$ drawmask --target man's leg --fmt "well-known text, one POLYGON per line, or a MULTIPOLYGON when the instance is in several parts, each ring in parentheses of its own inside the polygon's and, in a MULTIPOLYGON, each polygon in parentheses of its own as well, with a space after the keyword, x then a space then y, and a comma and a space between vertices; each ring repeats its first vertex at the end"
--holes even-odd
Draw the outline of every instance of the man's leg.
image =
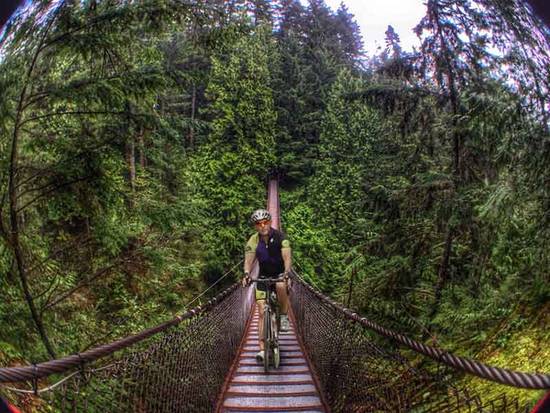
POLYGON ((257 300, 257 304, 259 312, 258 336, 259 342, 260 351, 264 350, 263 332, 263 328, 264 310, 265 300, 261 299, 263 300, 257 300))
POLYGON ((259 290, 256 288, 255 292, 256 304, 258 307, 259 316, 258 327, 258 339, 260 351, 257 353, 256 357, 259 362, 263 361, 264 355, 264 347, 263 334, 264 312, 264 308, 266 301, 266 292, 259 290))
POLYGON ((289 303, 289 299, 285 282, 279 282, 276 284, 277 298, 279 303, 281 315, 281 331, 287 331, 289 328, 288 315, 289 303))
POLYGON ((276 286, 277 296, 278 301, 280 306, 282 316, 283 315, 288 315, 289 300, 286 286, 284 282, 277 282, 276 286))

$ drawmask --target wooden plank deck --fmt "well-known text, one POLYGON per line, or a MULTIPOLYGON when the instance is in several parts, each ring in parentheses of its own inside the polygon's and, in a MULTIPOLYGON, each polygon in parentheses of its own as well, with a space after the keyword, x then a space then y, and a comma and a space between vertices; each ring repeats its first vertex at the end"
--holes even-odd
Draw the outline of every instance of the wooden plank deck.
POLYGON ((306 358, 301 349, 294 330, 294 321, 290 320, 291 328, 288 332, 280 333, 281 364, 279 369, 272 369, 266 374, 263 365, 256 361, 255 356, 259 350, 258 337, 258 309, 255 308, 246 333, 246 338, 239 354, 236 367, 233 372, 223 398, 222 413, 243 413, 247 412, 268 413, 287 413, 291 412, 310 413, 326 413, 306 358))

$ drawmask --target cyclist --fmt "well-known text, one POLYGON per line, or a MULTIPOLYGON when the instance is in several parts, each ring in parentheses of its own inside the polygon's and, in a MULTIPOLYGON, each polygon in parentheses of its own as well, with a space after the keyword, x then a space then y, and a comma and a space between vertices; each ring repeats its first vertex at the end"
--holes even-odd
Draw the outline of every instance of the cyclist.
MULTIPOLYGON (((251 236, 245 247, 245 255, 243 285, 249 284, 250 280, 249 275, 255 261, 258 260, 259 266, 259 278, 277 278, 282 272, 288 280, 288 274, 291 268, 291 252, 290 243, 283 233, 271 227, 271 214, 266 209, 257 209, 251 216, 251 221, 254 225, 257 232, 251 236)), ((276 283, 276 289, 280 310, 280 325, 281 331, 287 331, 289 327, 288 313, 289 301, 287 291, 287 281, 276 283)), ((266 297, 265 285, 256 284, 256 298, 259 309, 259 344, 260 350, 256 357, 258 361, 262 362, 264 357, 263 328, 263 309, 266 297)))
POLYGON ((18 409, 14 406, 10 404, 6 401, 0 397, 0 413, 20 413, 20 410, 18 409))

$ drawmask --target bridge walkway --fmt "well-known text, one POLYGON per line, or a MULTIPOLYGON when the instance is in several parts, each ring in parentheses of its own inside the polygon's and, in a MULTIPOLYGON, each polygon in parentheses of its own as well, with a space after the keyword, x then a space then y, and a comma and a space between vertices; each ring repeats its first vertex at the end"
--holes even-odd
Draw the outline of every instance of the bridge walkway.
POLYGON ((271 370, 266 373, 262 364, 258 363, 254 356, 259 351, 258 338, 258 325, 259 315, 257 306, 255 306, 241 349, 236 361, 223 401, 222 413, 267 412, 291 412, 326 413, 317 387, 306 357, 296 335, 294 327, 294 322, 291 318, 291 329, 287 332, 280 332, 281 364, 278 370, 271 370))

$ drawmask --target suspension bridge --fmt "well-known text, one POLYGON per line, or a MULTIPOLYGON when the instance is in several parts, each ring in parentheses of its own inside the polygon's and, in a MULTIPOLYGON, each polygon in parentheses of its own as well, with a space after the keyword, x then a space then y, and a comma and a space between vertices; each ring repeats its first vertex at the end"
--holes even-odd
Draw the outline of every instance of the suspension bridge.
MULTIPOLYGON (((25 412, 182 412, 186 413, 303 412, 311 413, 424 412, 548 412, 550 392, 534 407, 520 405, 517 400, 502 395, 487 401, 469 389, 455 386, 453 378, 458 374, 470 374, 502 384, 529 389, 550 389, 550 375, 518 372, 486 365, 419 342, 374 322, 337 303, 306 282, 298 272, 292 271, 291 329, 281 336, 281 367, 266 373, 253 357, 258 350, 258 317, 252 287, 243 288, 237 283, 224 290, 209 301, 155 327, 84 352, 30 366, 0 368, 0 391, 25 412)), ((278 182, 272 179, 268 185, 267 205, 273 217, 273 226, 280 228, 278 182)))

